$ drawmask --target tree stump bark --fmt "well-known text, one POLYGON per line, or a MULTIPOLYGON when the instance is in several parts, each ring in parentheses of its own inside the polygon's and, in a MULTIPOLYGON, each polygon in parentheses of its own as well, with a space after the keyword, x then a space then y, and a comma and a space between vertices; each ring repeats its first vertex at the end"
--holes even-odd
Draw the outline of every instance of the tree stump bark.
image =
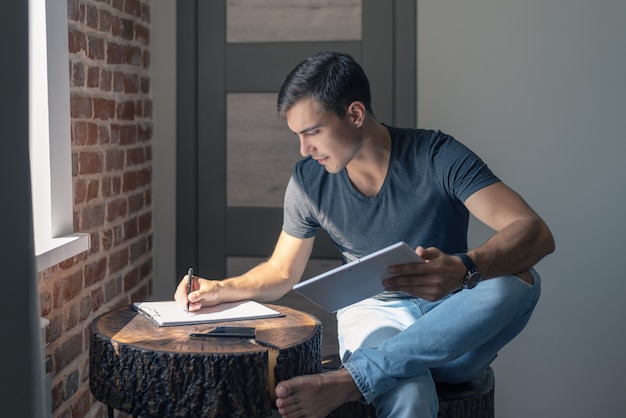
POLYGON ((94 319, 90 331, 90 389, 94 397, 109 406, 136 416, 158 418, 169 417, 262 417, 271 415, 275 399, 274 388, 277 382, 298 375, 319 373, 321 369, 321 322, 313 316, 287 307, 268 305, 283 313, 285 317, 218 323, 192 326, 158 327, 128 307, 118 309, 94 319), (256 342, 237 338, 193 338, 188 335, 190 331, 206 332, 220 325, 256 327, 256 342))

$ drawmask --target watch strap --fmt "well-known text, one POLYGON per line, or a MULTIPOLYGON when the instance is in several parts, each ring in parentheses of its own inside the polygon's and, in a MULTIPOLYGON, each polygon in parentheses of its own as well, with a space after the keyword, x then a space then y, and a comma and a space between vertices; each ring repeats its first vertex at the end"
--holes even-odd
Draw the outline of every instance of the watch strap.
POLYGON ((465 266, 467 270, 467 274, 465 275, 478 271, 477 267, 475 265, 471 259, 467 254, 463 253, 455 253, 457 254, 453 254, 453 255, 461 260, 465 266))

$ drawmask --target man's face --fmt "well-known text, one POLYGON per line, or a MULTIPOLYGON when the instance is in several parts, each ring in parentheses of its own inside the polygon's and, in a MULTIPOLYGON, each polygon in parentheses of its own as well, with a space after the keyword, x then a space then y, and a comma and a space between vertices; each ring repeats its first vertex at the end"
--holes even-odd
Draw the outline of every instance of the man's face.
POLYGON ((296 103, 286 114, 288 127, 300 138, 300 152, 303 157, 310 156, 324 166, 329 173, 338 173, 351 161, 358 152, 361 146, 361 136, 358 128, 352 121, 352 116, 348 113, 343 117, 339 117, 322 109, 320 105, 312 99, 308 98, 296 103))

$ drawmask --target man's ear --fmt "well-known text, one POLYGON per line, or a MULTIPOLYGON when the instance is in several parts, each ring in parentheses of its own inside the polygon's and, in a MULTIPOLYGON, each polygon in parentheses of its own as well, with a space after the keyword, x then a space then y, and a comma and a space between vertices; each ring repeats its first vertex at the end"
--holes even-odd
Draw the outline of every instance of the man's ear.
POLYGON ((351 122, 357 127, 360 128, 363 124, 365 118, 366 112, 365 107, 361 101, 355 101, 350 104, 348 108, 348 112, 347 112, 351 122))

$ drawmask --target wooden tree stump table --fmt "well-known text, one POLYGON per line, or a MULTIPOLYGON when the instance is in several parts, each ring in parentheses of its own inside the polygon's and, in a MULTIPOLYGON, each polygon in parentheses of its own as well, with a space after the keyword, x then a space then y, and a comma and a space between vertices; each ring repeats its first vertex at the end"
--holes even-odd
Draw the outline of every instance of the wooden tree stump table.
POLYGON ((189 417, 264 417, 271 416, 275 398, 274 389, 277 382, 299 375, 321 373, 321 344, 322 330, 320 321, 311 315, 283 306, 267 305, 284 314, 284 317, 217 323, 192 326, 158 327, 129 307, 121 308, 100 316, 92 323, 90 331, 90 390, 94 397, 108 406, 111 418, 115 409, 140 417, 189 417), (256 342, 237 338, 195 338, 189 336, 190 331, 206 332, 220 325, 256 327, 256 342))

